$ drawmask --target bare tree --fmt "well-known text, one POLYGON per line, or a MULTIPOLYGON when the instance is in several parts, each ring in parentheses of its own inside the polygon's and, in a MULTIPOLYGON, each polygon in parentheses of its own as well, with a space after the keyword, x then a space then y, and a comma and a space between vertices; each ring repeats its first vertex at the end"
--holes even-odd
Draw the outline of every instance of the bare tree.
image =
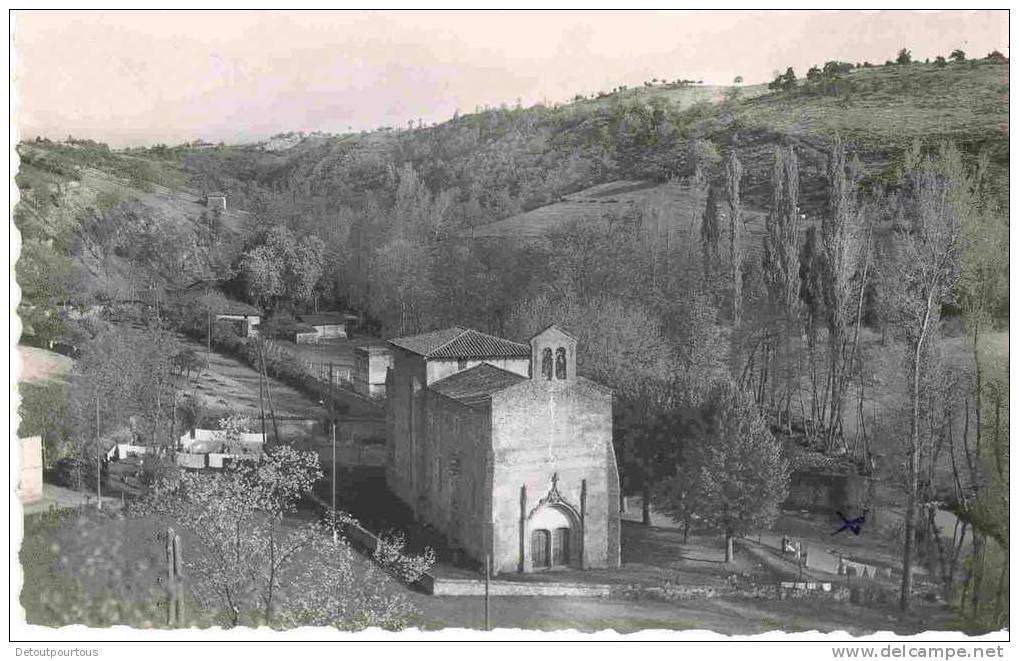
POLYGON ((919 471, 922 388, 932 336, 936 331, 942 304, 949 302, 959 269, 961 216, 969 204, 969 183, 958 151, 951 147, 942 147, 936 156, 922 156, 916 147, 907 156, 907 167, 902 180, 903 191, 895 232, 895 249, 887 268, 894 277, 895 286, 890 293, 896 313, 895 326, 907 346, 906 366, 910 384, 910 421, 907 445, 907 491, 900 608, 907 611, 910 605, 919 471))

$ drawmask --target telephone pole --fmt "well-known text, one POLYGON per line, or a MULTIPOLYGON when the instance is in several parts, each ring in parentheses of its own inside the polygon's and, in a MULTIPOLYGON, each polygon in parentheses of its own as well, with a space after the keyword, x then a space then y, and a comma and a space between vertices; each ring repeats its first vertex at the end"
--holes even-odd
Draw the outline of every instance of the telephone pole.
POLYGON ((491 564, 491 552, 485 554, 485 591, 484 608, 485 630, 489 631, 491 630, 490 619, 490 586, 491 564))
POLYGON ((99 396, 97 392, 96 401, 96 433, 97 455, 97 508, 102 510, 102 490, 101 486, 102 456, 102 449, 100 429, 100 413, 99 396))
POLYGON ((336 509, 336 473, 337 469, 336 458, 336 428, 334 415, 333 390, 333 365, 331 361, 329 364, 329 386, 328 390, 329 404, 329 415, 331 439, 332 458, 331 477, 331 514, 333 542, 337 542, 336 519, 335 513, 336 509))
POLYGON ((210 365, 211 361, 211 334, 212 322, 211 307, 207 309, 207 354, 206 369, 208 369, 210 365))
POLYGON ((182 595, 182 584, 183 572, 182 549, 180 537, 175 532, 173 528, 169 528, 167 532, 166 549, 168 606, 167 613, 167 622, 169 627, 176 627, 183 624, 184 614, 182 595))

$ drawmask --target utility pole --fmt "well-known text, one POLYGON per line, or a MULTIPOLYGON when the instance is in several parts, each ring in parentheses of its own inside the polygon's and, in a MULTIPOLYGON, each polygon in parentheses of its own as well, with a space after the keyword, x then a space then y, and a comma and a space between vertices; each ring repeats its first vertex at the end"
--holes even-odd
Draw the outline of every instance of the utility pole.
POLYGON ((102 494, 101 481, 102 477, 101 473, 102 469, 102 448, 100 430, 100 415, 99 396, 97 392, 96 401, 96 433, 97 455, 97 508, 102 510, 102 494))
POLYGON ((259 400, 260 410, 261 430, 263 446, 265 445, 266 437, 264 400, 263 399, 264 387, 263 376, 260 370, 259 372, 259 400))
POLYGON ((262 375, 265 380, 266 393, 273 424, 276 445, 280 443, 280 437, 271 394, 271 387, 268 378, 264 355, 264 341, 259 341, 258 344, 262 375))
POLYGON ((328 391, 329 401, 329 415, 331 439, 332 458, 331 477, 331 509, 332 529, 333 543, 337 542, 336 519, 335 515, 336 507, 336 473, 337 469, 336 458, 336 428, 334 415, 333 392, 333 365, 331 361, 329 364, 329 387, 328 391))
POLYGON ((167 581, 168 602, 167 619, 168 626, 175 627, 183 624, 184 614, 182 595, 183 562, 182 557, 182 546, 180 538, 173 529, 168 527, 166 545, 167 581))
POLYGON ((207 309, 207 360, 206 369, 208 369, 210 365, 211 361, 211 328, 212 322, 211 311, 211 307, 207 309))
POLYGON ((485 556, 485 595, 484 608, 485 628, 486 632, 491 630, 490 621, 490 585, 491 563, 491 554, 489 551, 485 556))

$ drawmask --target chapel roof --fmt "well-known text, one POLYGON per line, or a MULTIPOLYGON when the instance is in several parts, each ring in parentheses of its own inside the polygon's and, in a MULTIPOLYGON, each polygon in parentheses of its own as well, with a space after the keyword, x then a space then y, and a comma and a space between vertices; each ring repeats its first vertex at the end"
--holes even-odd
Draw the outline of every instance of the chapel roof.
POLYGON ((429 388, 443 395, 469 406, 475 406, 482 405, 490 401, 492 394, 501 391, 526 379, 522 376, 486 363, 482 363, 464 371, 455 373, 431 384, 429 388))
POLYGON ((490 358, 528 358, 530 354, 530 346, 470 329, 455 326, 450 328, 388 340, 391 344, 427 358, 445 359, 490 358))

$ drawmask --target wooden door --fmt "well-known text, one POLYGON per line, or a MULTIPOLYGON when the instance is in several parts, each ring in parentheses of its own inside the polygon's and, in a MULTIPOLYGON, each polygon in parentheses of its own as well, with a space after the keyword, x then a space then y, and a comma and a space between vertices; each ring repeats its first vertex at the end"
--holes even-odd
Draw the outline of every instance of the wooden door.
POLYGON ((550 547, 551 537, 548 530, 539 529, 532 531, 531 548, 532 568, 545 568, 549 566, 550 558, 550 547))
POLYGON ((569 545, 570 539, 570 529, 566 527, 560 527, 555 530, 553 549, 553 560, 552 564, 555 566, 565 566, 569 564, 570 554, 570 549, 569 545))

